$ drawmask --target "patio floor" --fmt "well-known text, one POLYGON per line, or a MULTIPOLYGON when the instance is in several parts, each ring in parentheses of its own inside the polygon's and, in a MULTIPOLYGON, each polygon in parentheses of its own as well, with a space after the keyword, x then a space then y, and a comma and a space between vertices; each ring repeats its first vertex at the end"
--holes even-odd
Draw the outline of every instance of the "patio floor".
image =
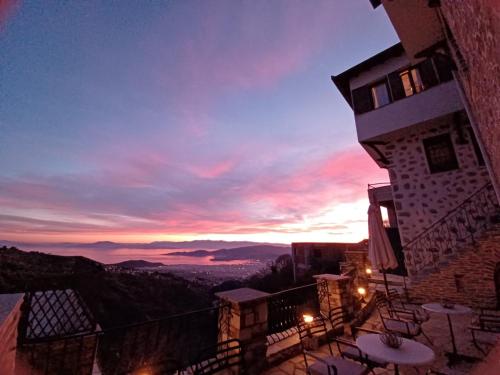
MULTIPOLYGON (((471 335, 468 327, 471 320, 471 315, 451 317, 459 353, 478 358, 478 362, 472 363, 461 362, 450 369, 447 365, 446 351, 451 351, 451 339, 446 316, 431 313, 431 319, 423 325, 423 329, 433 342, 431 346, 423 336, 419 336, 416 340, 434 349, 436 360, 430 365, 420 367, 418 372, 414 367, 400 366, 400 374, 422 374, 429 369, 446 375, 481 374, 481 368, 487 368, 491 371, 493 366, 497 366, 498 372, 494 371, 490 373, 500 374, 500 359, 493 354, 500 351, 500 342, 497 335, 484 333, 478 334, 478 341, 483 349, 489 351, 497 342, 497 345, 487 358, 473 345, 471 335), (488 362, 487 366, 484 361, 488 362)), ((293 375, 306 374, 303 355, 298 355, 266 371, 263 375, 293 375)), ((362 327, 381 330, 382 326, 376 310, 362 327)), ((379 375, 395 373, 393 365, 389 365, 387 369, 375 369, 375 373, 379 375)), ((328 349, 325 344, 318 350, 326 355, 328 349)), ((336 345, 332 345, 332 349, 337 353, 336 345)))

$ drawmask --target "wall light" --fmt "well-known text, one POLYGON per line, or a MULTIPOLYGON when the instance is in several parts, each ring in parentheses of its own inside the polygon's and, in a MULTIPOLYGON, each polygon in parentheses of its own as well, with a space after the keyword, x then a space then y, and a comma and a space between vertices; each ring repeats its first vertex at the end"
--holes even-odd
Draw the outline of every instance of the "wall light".
POLYGON ((366 294, 366 289, 363 287, 359 287, 357 290, 358 293, 361 297, 361 301, 362 303, 366 303, 365 299, 364 301, 364 297, 366 294))
POLYGON ((306 314, 304 314, 303 317, 304 322, 307 323, 312 323, 314 319, 312 315, 306 314))
POLYGON ((372 273, 372 272, 371 268, 367 267, 369 268, 366 268, 365 272, 367 275, 371 275, 372 273))

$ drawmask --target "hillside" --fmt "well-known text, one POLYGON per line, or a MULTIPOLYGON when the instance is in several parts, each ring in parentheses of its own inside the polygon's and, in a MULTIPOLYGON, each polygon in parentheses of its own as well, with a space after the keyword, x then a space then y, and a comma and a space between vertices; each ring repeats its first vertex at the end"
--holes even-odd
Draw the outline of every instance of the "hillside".
POLYGON ((49 288, 73 288, 79 291, 90 308, 99 323, 104 327, 115 326, 202 308, 211 305, 210 294, 206 286, 191 282, 168 273, 143 273, 107 272, 102 264, 83 257, 72 257, 50 255, 36 252, 27 252, 14 248, 0 247, 0 293, 22 292, 28 289, 39 290, 49 288))

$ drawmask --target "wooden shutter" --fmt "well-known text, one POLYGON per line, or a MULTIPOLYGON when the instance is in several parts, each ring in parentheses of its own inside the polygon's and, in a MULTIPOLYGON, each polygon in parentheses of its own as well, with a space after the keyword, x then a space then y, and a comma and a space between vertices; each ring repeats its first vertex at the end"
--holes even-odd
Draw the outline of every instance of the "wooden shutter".
POLYGON ((438 54, 434 57, 434 62, 439 78, 441 82, 445 82, 449 81, 453 79, 452 70, 453 64, 449 56, 438 54))
POLYGON ((405 97, 405 92, 401 78, 399 74, 399 72, 394 72, 390 74, 389 73, 388 77, 390 88, 391 88, 392 98, 393 101, 398 100, 405 97))
POLYGON ((437 84, 438 83, 436 75, 433 66, 432 62, 429 58, 418 65, 418 69, 424 86, 424 89, 427 89, 437 84))
POLYGON ((370 86, 363 86, 352 91, 352 95, 354 111, 358 114, 363 113, 369 111, 373 109, 373 105, 370 86))

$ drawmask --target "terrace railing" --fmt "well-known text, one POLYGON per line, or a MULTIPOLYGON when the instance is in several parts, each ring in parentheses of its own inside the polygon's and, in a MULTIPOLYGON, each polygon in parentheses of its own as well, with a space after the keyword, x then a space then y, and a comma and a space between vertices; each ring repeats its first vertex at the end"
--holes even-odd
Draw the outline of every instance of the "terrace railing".
POLYGON ((499 213, 499 205, 492 184, 488 183, 468 198, 462 203, 415 238, 403 246, 406 267, 413 277, 424 271, 435 269, 440 264, 459 252, 464 246, 475 242, 479 235, 492 225, 492 217, 499 213))
POLYGON ((26 338, 20 343, 19 358, 27 369, 23 374, 90 374, 119 375, 140 372, 159 374, 172 374, 180 372, 195 364, 202 354, 206 356, 206 348, 215 347, 222 335, 228 333, 230 313, 222 313, 220 309, 230 309, 229 305, 221 304, 214 307, 150 321, 83 334, 82 333, 63 338, 35 339, 26 338))
POLYGON ((303 318, 303 314, 309 314, 316 316, 320 314, 320 307, 322 303, 328 303, 330 306, 329 299, 328 286, 326 281, 323 282, 306 285, 272 294, 267 298, 268 310, 268 331, 267 336, 268 344, 273 344, 287 338, 296 333, 296 328, 298 321, 303 318))

